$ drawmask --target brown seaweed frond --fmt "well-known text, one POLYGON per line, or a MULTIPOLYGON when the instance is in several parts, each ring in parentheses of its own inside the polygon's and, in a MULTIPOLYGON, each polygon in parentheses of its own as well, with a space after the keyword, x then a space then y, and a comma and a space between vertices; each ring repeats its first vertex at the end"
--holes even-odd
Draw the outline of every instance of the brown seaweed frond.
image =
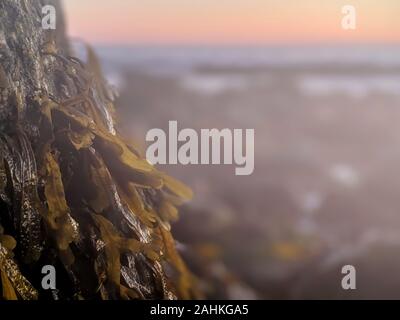
POLYGON ((63 99, 53 98, 56 94, 39 90, 31 102, 37 106, 27 118, 18 120, 14 129, 0 135, 0 262, 2 297, 6 299, 33 299, 42 294, 37 276, 31 269, 42 264, 52 264, 63 269, 59 274, 66 279, 57 283, 68 283, 65 288, 61 287, 52 296, 60 299, 81 298, 85 299, 192 298, 196 296, 192 276, 177 252, 170 228, 170 223, 178 218, 178 206, 192 197, 192 191, 180 182, 158 170, 144 159, 135 148, 127 143, 115 129, 113 97, 102 76, 100 65, 92 49, 88 48, 88 62, 84 64, 76 59, 59 55, 55 50, 43 50, 43 56, 62 62, 64 77, 76 86, 73 93, 63 99), (24 125, 28 120, 37 132, 35 137, 28 137, 24 125), (28 271, 25 278, 19 270, 18 264, 28 271), (15 256, 9 256, 14 249, 15 256), (11 236, 4 236, 3 231, 11 236))

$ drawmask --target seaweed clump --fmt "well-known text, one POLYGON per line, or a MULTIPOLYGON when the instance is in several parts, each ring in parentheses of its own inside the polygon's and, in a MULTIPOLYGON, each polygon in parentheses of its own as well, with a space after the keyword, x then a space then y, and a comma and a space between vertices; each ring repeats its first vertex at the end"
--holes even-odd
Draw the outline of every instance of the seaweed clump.
MULTIPOLYGON (((18 35, 10 33, 3 43, 8 51, 15 54, 21 47, 30 60, 21 59, 13 64, 1 60, 0 72, 0 200, 0 299, 159 299, 192 298, 198 296, 193 286, 193 278, 177 251, 169 223, 177 218, 178 206, 193 196, 191 190, 181 183, 161 172, 141 157, 137 150, 123 139, 114 127, 114 94, 104 81, 99 63, 93 50, 87 47, 87 63, 71 57, 59 48, 59 41, 51 34, 32 34, 39 40, 44 40, 37 49, 34 38, 28 44, 18 43, 18 35), (57 290, 43 290, 41 286, 41 267, 52 264, 57 270, 57 290), (36 79, 29 78, 29 72, 22 68, 34 71, 36 79)), ((23 10, 13 0, 6 4, 15 10, 23 10)), ((9 16, 0 16, 4 28, 9 16)), ((25 15, 33 15, 29 8, 23 8, 25 15)), ((22 20, 27 26, 30 20, 22 20)))

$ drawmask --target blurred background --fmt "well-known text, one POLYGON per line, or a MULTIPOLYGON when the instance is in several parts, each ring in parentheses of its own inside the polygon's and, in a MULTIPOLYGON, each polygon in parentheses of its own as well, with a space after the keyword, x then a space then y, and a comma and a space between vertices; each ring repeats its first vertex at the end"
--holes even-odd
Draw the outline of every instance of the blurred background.
POLYGON ((144 1, 66 0, 64 4, 70 36, 75 40, 77 55, 83 42, 91 44, 100 56, 107 80, 119 91, 117 106, 119 129, 144 152, 146 132, 152 128, 168 129, 168 120, 177 120, 179 128, 255 128, 255 172, 250 176, 235 176, 233 167, 222 165, 167 165, 159 167, 188 184, 195 191, 195 199, 181 210, 180 220, 172 227, 180 251, 197 277, 206 297, 234 299, 361 298, 400 298, 400 102, 400 2, 396 0, 329 0, 234 0, 226 1, 148 0, 144 1), (348 264, 355 265, 357 272, 357 290, 344 291, 341 287, 341 267, 348 264), (355 5, 357 30, 342 30, 342 5, 355 5))

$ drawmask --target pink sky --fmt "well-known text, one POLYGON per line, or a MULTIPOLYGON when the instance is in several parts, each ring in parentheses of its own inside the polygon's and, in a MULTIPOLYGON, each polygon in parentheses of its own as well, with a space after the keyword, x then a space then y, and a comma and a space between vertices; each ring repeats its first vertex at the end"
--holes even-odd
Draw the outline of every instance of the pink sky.
POLYGON ((93 43, 128 44, 144 43, 165 44, 194 44, 199 43, 222 44, 260 44, 306 42, 316 43, 321 42, 355 42, 360 43, 377 42, 400 43, 400 0, 228 0, 63 0, 67 14, 68 28, 71 36, 81 38, 93 43), (353 31, 344 31, 341 27, 341 7, 346 4, 354 5, 357 11, 357 29, 353 31))

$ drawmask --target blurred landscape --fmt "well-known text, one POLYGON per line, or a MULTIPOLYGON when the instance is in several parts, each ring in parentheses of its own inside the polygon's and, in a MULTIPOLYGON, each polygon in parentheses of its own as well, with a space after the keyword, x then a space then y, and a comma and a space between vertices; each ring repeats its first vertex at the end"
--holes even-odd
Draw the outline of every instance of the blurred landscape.
POLYGON ((109 81, 120 93, 117 103, 118 124, 121 131, 145 152, 145 134, 151 128, 167 129, 169 120, 178 120, 178 128, 255 128, 255 170, 252 176, 235 176, 233 167, 224 165, 168 165, 159 167, 179 178, 193 188, 196 198, 182 210, 180 220, 173 227, 181 251, 197 276, 207 296, 211 298, 270 298, 274 299, 313 298, 400 298, 400 277, 395 271, 400 268, 400 173, 397 169, 400 158, 400 46, 390 45, 307 46, 95 46, 109 81), (357 268, 357 290, 345 291, 341 288, 341 267, 348 263, 357 268))

